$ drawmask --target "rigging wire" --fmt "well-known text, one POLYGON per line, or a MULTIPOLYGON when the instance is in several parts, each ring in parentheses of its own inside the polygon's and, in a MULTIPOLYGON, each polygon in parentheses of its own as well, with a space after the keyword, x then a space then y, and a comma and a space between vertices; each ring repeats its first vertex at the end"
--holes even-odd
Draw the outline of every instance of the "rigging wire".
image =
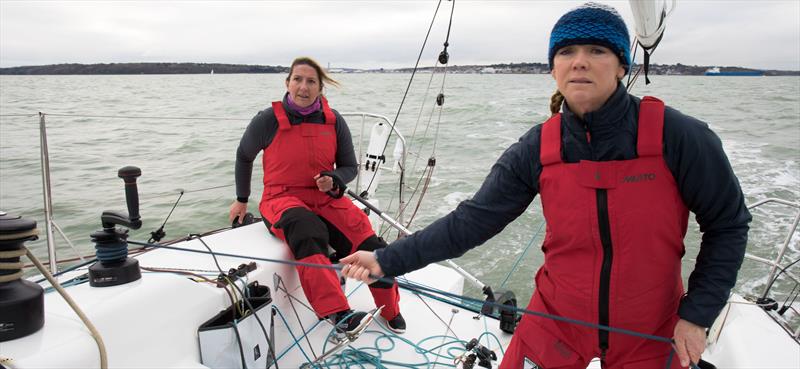
MULTIPOLYGON (((419 66, 420 61, 437 16, 442 0, 439 0, 438 2, 433 16, 417 58, 416 62, 402 98, 395 117, 392 123, 391 128, 383 148, 382 155, 385 155, 386 148, 392 135, 409 92, 411 86, 419 66)), ((376 176, 374 173, 368 185, 366 188, 370 188, 376 176)))
MULTIPOLYGON (((415 137, 416 137, 416 133, 424 111, 425 105, 426 104, 433 80, 436 74, 436 71, 439 65, 437 60, 432 70, 431 76, 426 87, 425 92, 422 99, 418 115, 411 135, 409 139, 410 144, 409 145, 408 152, 412 151, 415 137)), ((414 169, 416 165, 412 165, 411 168, 414 169)), ((423 134, 423 138, 425 137, 423 134)))
MULTIPOLYGON (((300 318, 299 314, 296 309, 293 302, 292 297, 289 300, 291 307, 298 322, 300 326, 301 330, 305 332, 305 329, 300 318)), ((304 335, 307 343, 311 351, 313 357, 317 360, 318 356, 315 352, 308 336, 309 335, 304 335)), ((283 284, 283 289, 287 294, 291 296, 282 278, 278 278, 278 284, 283 284)), ((324 353, 324 348, 323 351, 324 353)))
MULTIPOLYGON (((490 301, 485 301, 462 295, 455 294, 412 282, 404 282, 397 279, 397 283, 399 287, 427 295, 437 294, 454 299, 501 308, 548 319, 556 320, 595 329, 634 336, 660 342, 671 343, 671 339, 669 338, 641 333, 626 329, 613 327, 545 313, 529 310, 525 308, 515 307, 490 301)), ((129 243, 186 252, 206 254, 211 254, 215 260, 217 255, 222 256, 255 260, 298 266, 303 266, 323 269, 342 270, 342 266, 332 265, 325 265, 295 261, 274 259, 228 253, 216 252, 211 251, 202 239, 198 238, 206 247, 209 251, 191 249, 159 244, 152 244, 128 240, 129 243)), ((388 278, 371 276, 370 278, 391 283, 392 279, 388 278)))
MULTIPOLYGON (((414 219, 421 204, 422 199, 427 191, 432 176, 433 166, 429 160, 429 166, 425 168, 425 172, 422 173, 418 180, 417 184, 414 188, 412 193, 409 199, 413 198, 416 193, 419 189, 422 181, 425 180, 422 191, 417 201, 417 204, 414 211, 404 227, 409 228, 414 219)), ((382 237, 393 228, 385 219, 381 218, 381 223, 379 227, 379 235, 382 237), (384 226, 388 226, 385 230, 384 226)), ((411 205, 410 200, 402 206, 398 212, 397 218, 400 218, 405 212, 408 206, 411 205)), ((387 208, 391 208, 392 203, 391 199, 387 208)), ((435 160, 432 159, 434 164, 435 160)))
MULTIPOLYGON (((633 73, 629 70, 629 74, 628 72, 626 87, 629 92, 632 88, 632 87, 635 82, 635 77, 632 82, 633 73)), ((632 65, 635 60, 637 51, 638 51, 639 45, 639 43, 634 38, 633 45, 633 52, 631 58, 632 65)), ((635 73, 638 78, 639 71, 641 70, 641 66, 635 73)))
MULTIPOLYGON (((421 174, 419 180, 407 202, 403 201, 403 193, 405 185, 404 178, 408 167, 401 167, 398 194, 400 201, 400 208, 396 216, 400 218, 413 200, 425 172, 430 169, 428 176, 432 175, 432 165, 435 165, 435 159, 436 147, 443 108, 444 98, 443 94, 447 73, 447 65, 449 58, 447 51, 454 12, 455 1, 453 0, 449 19, 447 35, 444 44, 444 49, 440 54, 432 69, 431 74, 411 137, 409 151, 413 145, 416 134, 433 80, 440 63, 444 66, 442 81, 436 101, 436 105, 432 108, 424 131, 423 138, 427 137, 437 104, 439 108, 438 120, 436 124, 432 151, 426 166, 421 174)), ((421 56, 425 48, 432 27, 435 21, 441 1, 438 4, 419 55, 393 123, 392 128, 396 125, 415 75, 418 69, 421 56)), ((410 225, 420 206, 426 191, 419 192, 414 213, 407 223, 410 225)), ((383 147, 382 155, 384 155, 393 132, 393 128, 389 133, 383 147)), ((415 160, 410 168, 412 173, 416 171, 418 161, 421 155, 415 155, 415 160)), ((382 221, 378 233, 383 236, 389 229, 384 230, 385 221, 382 221)), ((371 186, 376 177, 377 172, 372 175, 368 188, 371 186)), ((429 177, 426 182, 426 189, 430 179, 429 177)), ((425 143, 419 150, 421 154, 425 143)), ((390 200, 390 205, 393 201, 393 196, 390 200)), ((399 232, 398 238, 402 236, 399 232)))
MULTIPOLYGON (((293 331, 292 331, 288 322, 281 311, 274 304, 272 308, 283 321, 286 328, 293 340, 295 344, 291 345, 285 349, 285 351, 275 358, 276 365, 277 367, 277 361, 289 352, 294 345, 296 344, 305 358, 307 362, 312 362, 312 359, 307 355, 305 351, 299 343, 301 341, 295 335, 293 331)), ((318 321, 307 331, 303 331, 303 336, 307 336, 309 332, 315 328, 322 321, 318 321)))
MULTIPOLYGON (((421 192, 418 198, 416 206, 413 212, 409 218, 405 227, 408 228, 410 227, 419 210, 421 206, 422 200, 427 192, 432 176, 433 172, 433 165, 435 165, 435 159, 429 159, 429 165, 426 167, 427 175, 424 176, 425 181, 421 192)), ((415 187, 414 193, 413 191, 411 197, 412 199, 417 190, 415 187)), ((423 178, 422 174, 420 177, 420 182, 423 178)), ((426 173, 423 171, 423 176, 426 173)), ((419 181, 417 185, 419 187, 419 181)))
MULTIPOLYGON (((419 299, 434 315, 441 322, 447 327, 447 330, 451 332, 456 338, 460 340, 460 339, 456 333, 452 330, 449 324, 444 322, 444 321, 426 301, 418 294, 414 291, 410 291, 415 294, 419 299)), ((411 283, 406 278, 402 278, 406 283, 411 283)))
POLYGON ((526 255, 529 250, 533 244, 534 241, 537 237, 543 228, 546 222, 543 220, 540 224, 538 228, 534 233, 531 238, 528 244, 523 251, 523 252, 517 259, 511 269, 502 282, 499 287, 501 289, 504 287, 512 275, 516 270, 521 261, 526 255))
POLYGON ((284 287, 279 286, 281 285, 276 286, 276 291, 282 291, 286 293, 287 297, 293 300, 298 303, 309 311, 314 312, 313 308, 309 306, 289 292, 287 288, 286 288, 284 283, 284 287))
MULTIPOLYGON (((396 216, 400 220, 404 214, 406 210, 413 200, 418 191, 424 178, 425 181, 423 188, 419 195, 414 211, 405 224, 407 228, 411 225, 421 205, 422 200, 427 192, 428 186, 432 177, 434 167, 436 163, 436 147, 438 142, 439 128, 441 124, 442 107, 444 98, 443 92, 447 73, 447 66, 445 63, 441 88, 436 100, 439 108, 439 113, 435 128, 431 153, 425 166, 419 176, 417 183, 413 188, 413 192, 405 203, 401 202, 401 207, 396 216)), ((436 107, 432 107, 421 141, 428 137, 428 132, 434 115, 436 111, 436 107)), ((416 155, 410 170, 412 174, 417 170, 417 163, 422 155, 416 155)), ((412 145, 419 122, 419 117, 411 137, 412 145)), ((386 222, 383 221, 380 228, 382 229, 386 222)), ((399 190, 402 199, 402 186, 399 190)), ((419 151, 422 152, 423 143, 419 151)), ((429 89, 430 85, 426 91, 426 96, 429 89)), ((422 115, 422 107, 419 114, 422 115)), ((433 72, 435 74, 436 65, 433 72)), ((401 186, 405 182, 401 181, 401 186)), ((403 171, 400 176, 404 175, 403 171)))
POLYGON ((151 238, 147 241, 151 243, 156 242, 160 242, 162 238, 166 235, 163 229, 175 209, 180 201, 185 191, 181 190, 179 195, 176 201, 164 221, 159 228, 155 231, 151 232, 151 238))

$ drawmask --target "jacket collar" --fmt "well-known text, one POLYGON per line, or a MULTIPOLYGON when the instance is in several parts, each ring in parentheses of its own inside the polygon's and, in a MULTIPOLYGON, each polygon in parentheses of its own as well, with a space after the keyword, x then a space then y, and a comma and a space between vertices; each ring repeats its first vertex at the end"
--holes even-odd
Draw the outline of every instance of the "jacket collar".
POLYGON ((293 122, 311 121, 316 122, 323 118, 322 108, 314 112, 313 112, 306 116, 302 115, 291 107, 288 102, 288 92, 283 95, 282 104, 290 119, 293 122))
POLYGON ((600 139, 611 136, 616 132, 621 121, 623 121, 629 108, 630 102, 626 89, 620 81, 612 95, 601 108, 595 111, 586 113, 582 119, 570 110, 565 102, 562 107, 562 120, 565 124, 567 129, 574 134, 579 133, 583 135, 587 132, 594 138, 600 139))

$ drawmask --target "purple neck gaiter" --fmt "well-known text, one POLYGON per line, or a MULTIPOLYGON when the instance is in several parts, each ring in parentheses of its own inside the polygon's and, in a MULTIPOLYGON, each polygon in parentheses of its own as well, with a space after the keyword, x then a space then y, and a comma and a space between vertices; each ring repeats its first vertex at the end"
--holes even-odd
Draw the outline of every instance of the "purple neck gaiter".
POLYGON ((286 99, 287 103, 290 108, 298 113, 303 116, 306 116, 319 110, 321 106, 320 98, 318 97, 313 103, 308 106, 304 108, 297 105, 288 94, 286 99))

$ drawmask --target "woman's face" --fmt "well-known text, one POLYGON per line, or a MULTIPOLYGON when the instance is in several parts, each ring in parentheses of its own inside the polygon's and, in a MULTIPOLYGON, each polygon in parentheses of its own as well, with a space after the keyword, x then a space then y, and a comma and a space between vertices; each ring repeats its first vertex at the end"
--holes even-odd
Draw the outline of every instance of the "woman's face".
POLYGON ((286 87, 290 97, 294 103, 303 108, 311 105, 317 98, 320 94, 322 89, 318 74, 314 68, 305 64, 298 64, 293 67, 289 77, 286 81, 286 87))
POLYGON ((597 110, 606 102, 616 89, 618 81, 625 75, 625 70, 617 57, 609 48, 597 45, 582 44, 566 46, 558 50, 555 54, 551 73, 556 82, 558 89, 565 98, 570 110, 582 117, 584 113, 597 110))

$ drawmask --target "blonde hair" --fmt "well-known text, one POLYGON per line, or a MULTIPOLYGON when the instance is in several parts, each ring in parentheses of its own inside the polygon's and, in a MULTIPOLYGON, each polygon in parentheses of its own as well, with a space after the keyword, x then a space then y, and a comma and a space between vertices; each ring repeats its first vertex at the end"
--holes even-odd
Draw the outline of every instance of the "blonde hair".
POLYGON ((292 75, 295 66, 300 65, 307 65, 315 69, 318 75, 319 80, 320 84, 320 92, 326 82, 336 87, 340 86, 339 82, 330 77, 317 61, 309 57, 299 57, 293 60, 291 65, 289 74, 286 79, 287 83, 289 81, 292 75))
POLYGON ((560 110, 564 100, 565 99, 562 93, 558 90, 556 90, 554 94, 551 97, 550 107, 551 115, 555 115, 559 113, 560 110))

